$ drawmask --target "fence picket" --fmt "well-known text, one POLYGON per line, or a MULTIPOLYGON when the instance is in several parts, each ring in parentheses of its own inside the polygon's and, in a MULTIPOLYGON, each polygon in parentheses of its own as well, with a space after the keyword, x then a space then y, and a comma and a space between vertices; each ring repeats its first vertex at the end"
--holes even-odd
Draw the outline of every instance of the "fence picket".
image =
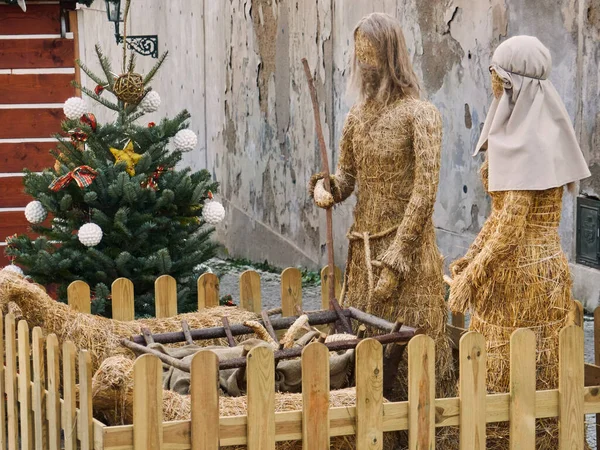
MULTIPOLYGON (((594 343, 594 359, 595 365, 600 365, 600 307, 596 307, 594 311, 594 325, 593 329, 594 343)), ((596 435, 600 437, 600 414, 596 414, 596 435)))
POLYGON ((275 369, 273 352, 267 347, 255 347, 249 353, 247 357, 247 395, 248 401, 247 422, 248 450, 275 450, 275 445, 274 387, 275 385, 274 374, 275 369))
POLYGON ((135 319, 134 310, 134 287, 132 281, 126 278, 118 278, 113 282, 111 287, 112 305, 112 317, 114 320, 127 321, 132 321, 135 319))
POLYGON ((356 450, 383 450, 383 353, 382 346, 378 341, 367 339, 359 343, 356 349, 355 375, 356 379, 356 450))
POLYGON ((513 332, 510 342, 510 450, 535 450, 535 439, 536 435, 535 416, 536 368, 536 340, 535 333, 529 329, 520 329, 513 332))
POLYGON ((6 376, 4 359, 5 351, 4 328, 4 318, 2 313, 0 310, 0 449, 5 450, 7 447, 6 411, 5 392, 6 376))
POLYGON ((46 397, 45 392, 45 369, 44 346, 44 339, 41 327, 35 327, 32 332, 32 348, 33 370, 33 388, 32 395, 34 424, 35 444, 35 448, 39 450, 48 448, 48 441, 45 410, 44 403, 46 397))
POLYGON ((433 450, 435 446, 435 345, 433 339, 425 335, 418 335, 409 341, 408 347, 409 369, 408 376, 409 390, 408 394, 409 408, 409 450, 433 450))
POLYGON ((259 274, 255 271, 251 270, 247 270, 240 275, 240 307, 252 312, 260 313, 262 308, 261 301, 261 283, 259 274))
POLYGON ((281 287, 282 317, 298 315, 298 310, 302 310, 302 275, 299 269, 295 268, 286 268, 281 275, 281 287))
POLYGON ((70 340, 63 344, 62 360, 63 366, 63 393, 64 399, 63 404, 62 427, 64 431, 64 444, 65 450, 76 450, 77 446, 76 411, 76 347, 70 340))
POLYGON ((90 314, 91 312, 91 303, 90 288, 88 284, 80 280, 72 282, 67 289, 67 293, 68 303, 71 308, 78 312, 90 314))
POLYGON ((143 355, 136 360, 134 367, 133 419, 134 450, 161 450, 163 441, 162 408, 162 362, 154 355, 143 355))
POLYGON ((486 348, 483 336, 475 332, 468 332, 461 338, 459 354, 460 366, 460 450, 485 450, 486 444, 486 392, 486 348))
POLYGON ((17 450, 19 444, 18 435, 19 431, 18 429, 17 380, 17 368, 16 331, 16 326, 14 314, 10 313, 6 315, 5 323, 6 361, 6 378, 7 422, 8 444, 8 450, 17 450))
POLYGON ((574 324, 579 326, 583 326, 584 309, 582 303, 576 300, 574 300, 571 309, 569 312, 569 323, 574 324))
POLYGON ((214 307, 219 305, 219 279, 215 274, 209 273, 204 273, 199 278, 197 282, 198 294, 198 310, 206 308, 214 307))
POLYGON ((61 425, 60 421, 61 415, 61 410, 59 389, 60 383, 60 371, 59 348, 58 340, 55 334, 51 334, 46 338, 47 361, 48 372, 47 373, 48 382, 47 393, 47 412, 48 424, 49 446, 49 450, 61 450, 61 425))
POLYGON ((308 345, 303 349, 301 362, 302 376, 302 395, 303 399, 302 424, 302 441, 304 450, 325 450, 330 448, 329 422, 329 396, 330 386, 329 353, 326 346, 317 342, 308 345))
POLYGON ((176 280, 169 275, 163 275, 155 280, 155 314, 157 318, 167 318, 177 315, 177 287, 176 280))
POLYGON ((561 330, 559 337, 559 450, 583 450, 585 437, 584 432, 584 368, 583 329, 575 324, 561 330))
POLYGON ((218 367, 219 361, 217 355, 211 351, 200 351, 192 358, 191 375, 191 440, 192 450, 219 450, 219 417, 220 413, 219 406, 218 379, 219 374, 218 367))
MULTIPOLYGON (((328 310, 329 308, 329 265, 323 267, 321 271, 321 288, 322 310, 328 310)), ((340 298, 342 287, 343 280, 342 275, 341 269, 335 265, 334 269, 335 297, 337 300, 341 300, 340 298)))
POLYGON ((80 439, 81 450, 93 450, 94 446, 93 425, 92 390, 92 373, 93 375, 91 353, 87 350, 82 350, 79 354, 79 406, 80 414, 78 424, 78 432, 80 439))
POLYGON ((18 322, 18 357, 19 373, 18 377, 20 412, 20 432, 21 450, 33 450, 34 441, 31 390, 31 368, 29 327, 25 319, 18 322))

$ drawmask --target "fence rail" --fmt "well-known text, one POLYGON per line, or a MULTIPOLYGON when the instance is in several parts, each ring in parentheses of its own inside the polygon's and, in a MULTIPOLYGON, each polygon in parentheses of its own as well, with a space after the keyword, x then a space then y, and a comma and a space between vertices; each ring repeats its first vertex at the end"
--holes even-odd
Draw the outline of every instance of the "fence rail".
POLYGON ((533 450, 535 446, 535 418, 559 417, 560 449, 584 450, 584 414, 600 413, 600 386, 584 387, 583 329, 572 324, 561 331, 559 359, 560 375, 558 390, 535 391, 535 338, 531 330, 516 330, 511 339, 511 381, 509 394, 487 394, 485 387, 486 348, 482 335, 470 331, 460 339, 460 398, 435 399, 434 340, 424 335, 417 336, 409 342, 409 396, 407 402, 383 403, 383 353, 381 344, 371 338, 361 342, 356 351, 356 407, 329 407, 328 350, 320 343, 309 344, 302 353, 303 410, 274 412, 274 353, 268 348, 255 348, 248 354, 248 410, 244 415, 219 418, 218 360, 211 351, 201 351, 193 358, 191 376, 191 420, 163 423, 162 365, 155 356, 145 355, 137 359, 134 366, 133 425, 107 427, 92 418, 92 378, 90 353, 84 349, 77 354, 72 343, 64 342, 61 353, 56 335, 44 337, 40 328, 29 329, 25 320, 16 324, 13 314, 8 314, 0 323, 6 335, 0 341, 0 355, 5 355, 5 363, 0 366, 0 438, 0 449, 60 449, 62 435, 65 449, 130 450, 157 450, 168 449, 217 450, 220 446, 247 445, 249 450, 274 450, 277 441, 302 440, 316 450, 329 448, 330 439, 336 436, 355 435, 357 450, 383 449, 383 432, 408 430, 410 449, 433 448, 436 427, 460 426, 460 450, 485 449, 486 423, 509 422, 512 449, 533 450))

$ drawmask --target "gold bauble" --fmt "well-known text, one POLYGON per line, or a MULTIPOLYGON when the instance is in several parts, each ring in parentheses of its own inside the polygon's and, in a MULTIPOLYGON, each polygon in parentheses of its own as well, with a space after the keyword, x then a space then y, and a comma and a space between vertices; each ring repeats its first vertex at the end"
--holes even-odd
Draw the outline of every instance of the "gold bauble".
POLYGON ((113 88, 113 90, 118 99, 126 103, 135 104, 139 103, 143 97, 144 91, 143 77, 140 74, 129 72, 118 77, 115 81, 113 88))

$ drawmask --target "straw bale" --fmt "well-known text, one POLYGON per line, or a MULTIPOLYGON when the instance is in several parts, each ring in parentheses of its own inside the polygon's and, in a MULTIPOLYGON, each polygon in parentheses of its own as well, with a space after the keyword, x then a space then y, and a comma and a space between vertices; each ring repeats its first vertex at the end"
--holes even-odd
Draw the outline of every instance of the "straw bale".
MULTIPOLYGON (((93 315, 76 312, 67 305, 53 300, 41 288, 18 275, 5 271, 0 271, 0 307, 5 314, 11 302, 18 307, 22 316, 28 323, 31 328, 38 326, 42 328, 45 334, 56 334, 60 344, 68 340, 72 341, 78 350, 86 349, 91 352, 94 370, 98 368, 101 362, 109 356, 122 355, 134 359, 133 353, 120 344, 120 339, 141 334, 141 327, 146 327, 153 333, 181 331, 182 320, 186 320, 192 329, 222 326, 222 317, 227 316, 232 324, 242 323, 247 320, 255 320, 258 315, 235 307, 215 307, 193 313, 187 313, 168 318, 141 319, 136 321, 124 322, 93 315)), ((221 340, 202 341, 202 345, 221 345, 221 340)))

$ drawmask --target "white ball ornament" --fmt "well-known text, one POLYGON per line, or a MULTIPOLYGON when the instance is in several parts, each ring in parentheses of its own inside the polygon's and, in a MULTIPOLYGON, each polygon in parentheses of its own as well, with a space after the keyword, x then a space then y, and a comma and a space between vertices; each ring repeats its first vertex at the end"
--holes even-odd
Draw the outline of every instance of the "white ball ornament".
POLYGON ((6 266, 1 270, 3 271, 15 273, 19 275, 24 276, 24 272, 23 271, 19 266, 12 264, 6 266))
POLYGON ((203 219, 207 224, 211 225, 215 225, 219 223, 224 219, 225 215, 225 210, 222 204, 212 199, 208 199, 205 203, 202 209, 202 215, 203 219))
POLYGON ((81 243, 87 247, 91 247, 95 246, 101 242, 103 235, 102 229, 96 224, 92 223, 87 223, 80 228, 78 232, 78 238, 81 243))
POLYGON ((144 112, 149 113, 156 112, 159 108, 161 103, 161 99, 158 93, 154 91, 149 91, 146 95, 142 100, 139 105, 144 112))
POLYGON ((85 102, 82 98, 78 97, 71 97, 64 103, 63 110, 65 115, 68 119, 75 120, 79 119, 84 114, 87 112, 87 106, 85 102))
POLYGON ((196 147, 197 143, 197 138, 196 134, 192 131, 188 129, 183 129, 178 132, 175 136, 173 141, 175 146, 177 150, 184 151, 191 151, 196 147))
POLYGON ((29 202, 26 206, 24 213, 26 218, 29 222, 33 224, 37 224, 43 222, 47 216, 47 212, 41 202, 36 200, 36 201, 29 202))

